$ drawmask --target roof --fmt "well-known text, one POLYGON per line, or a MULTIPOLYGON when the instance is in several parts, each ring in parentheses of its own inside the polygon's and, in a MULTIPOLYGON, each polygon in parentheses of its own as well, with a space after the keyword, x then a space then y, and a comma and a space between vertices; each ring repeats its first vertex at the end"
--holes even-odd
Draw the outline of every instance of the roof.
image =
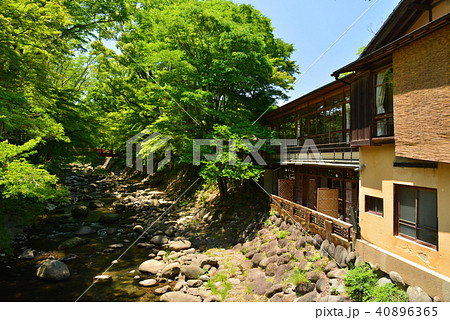
POLYGON ((288 114, 296 110, 301 108, 304 104, 311 101, 322 97, 328 93, 330 93, 336 90, 344 88, 348 85, 341 78, 341 81, 337 80, 327 84, 304 95, 292 101, 265 115, 265 119, 272 119, 280 117, 280 116, 288 114))
POLYGON ((427 34, 448 24, 450 17, 449 13, 437 19, 430 22, 424 26, 407 34, 407 32, 426 10, 431 8, 432 0, 402 0, 385 22, 383 25, 366 47, 358 59, 343 67, 333 72, 332 76, 337 77, 342 73, 352 71, 357 71, 362 68, 365 64, 381 59, 391 53, 396 49, 418 39, 427 34))

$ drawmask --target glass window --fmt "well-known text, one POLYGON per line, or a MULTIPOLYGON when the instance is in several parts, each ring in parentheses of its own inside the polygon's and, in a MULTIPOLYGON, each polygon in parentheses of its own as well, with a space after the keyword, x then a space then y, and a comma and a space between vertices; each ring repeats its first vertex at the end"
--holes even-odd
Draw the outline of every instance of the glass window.
POLYGON ((372 213, 382 216, 383 216, 383 200, 384 199, 365 195, 365 206, 366 210, 364 211, 372 213))
POLYGON ((396 186, 397 194, 397 203, 396 208, 397 212, 398 234, 414 240, 420 243, 432 246, 437 248, 438 240, 437 209, 437 192, 433 189, 428 189, 405 186, 396 186))
POLYGON ((391 68, 382 72, 381 72, 376 75, 376 114, 380 114, 391 113, 393 112, 393 69, 391 68))

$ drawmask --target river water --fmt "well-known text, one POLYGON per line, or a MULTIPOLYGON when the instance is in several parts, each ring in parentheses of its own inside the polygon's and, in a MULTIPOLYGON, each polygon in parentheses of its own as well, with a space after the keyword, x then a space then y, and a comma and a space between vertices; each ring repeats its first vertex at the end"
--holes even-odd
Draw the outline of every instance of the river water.
MULTIPOLYGON (((27 231, 28 241, 15 248, 16 257, 4 257, 0 259, 0 301, 76 301, 93 282, 93 277, 102 274, 139 235, 132 232, 131 226, 124 224, 123 220, 105 225, 96 221, 103 213, 111 213, 111 205, 114 199, 99 199, 106 203, 104 207, 92 210, 86 218, 79 219, 72 217, 68 208, 66 213, 52 216, 42 220, 34 227, 27 231), (39 262, 51 256, 57 259, 61 259, 68 254, 74 254, 80 258, 65 262, 71 273, 69 279, 59 282, 50 282, 42 280, 36 277, 36 273, 39 262), (75 236, 74 232, 82 226, 89 226, 98 231, 96 234, 82 236, 88 239, 90 243, 65 250, 57 249, 59 244, 75 236), (36 250, 36 257, 32 260, 17 260, 17 255, 21 253, 25 247, 36 250), (112 244, 124 244, 122 248, 115 249, 110 252, 103 252, 112 244), (116 229, 112 236, 106 233, 106 228, 116 229)), ((112 280, 96 283, 79 301, 158 301, 157 297, 152 293, 155 288, 150 289, 139 286, 138 281, 150 278, 139 274, 138 269, 139 264, 148 259, 150 250, 134 246, 105 274, 112 275, 112 280), (141 279, 134 279, 138 274, 141 279)))

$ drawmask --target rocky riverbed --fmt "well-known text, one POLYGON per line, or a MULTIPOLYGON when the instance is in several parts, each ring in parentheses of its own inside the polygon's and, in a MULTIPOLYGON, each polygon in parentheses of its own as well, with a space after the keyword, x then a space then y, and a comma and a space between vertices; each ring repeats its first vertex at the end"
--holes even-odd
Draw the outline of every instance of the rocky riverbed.
POLYGON ((15 258, 2 257, 0 261, 1 301, 130 301, 275 301, 280 302, 307 301, 332 302, 349 301, 342 282, 346 274, 328 255, 332 255, 341 266, 364 263, 341 246, 336 248, 317 236, 304 235, 297 227, 269 212, 242 212, 253 208, 242 208, 231 218, 216 222, 205 208, 198 208, 183 201, 177 204, 163 192, 150 186, 145 180, 135 179, 125 174, 92 174, 93 168, 79 165, 72 168, 74 172, 67 176, 66 183, 70 188, 72 204, 61 208, 52 208, 40 224, 18 235, 15 240, 15 248, 18 254, 15 258))

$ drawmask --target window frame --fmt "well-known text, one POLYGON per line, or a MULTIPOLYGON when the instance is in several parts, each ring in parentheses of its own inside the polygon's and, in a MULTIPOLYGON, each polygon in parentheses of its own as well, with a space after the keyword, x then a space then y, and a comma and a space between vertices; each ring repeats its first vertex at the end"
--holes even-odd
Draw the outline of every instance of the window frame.
POLYGON ((366 212, 382 217, 384 217, 384 199, 382 198, 369 195, 365 195, 365 212, 366 212), (381 213, 378 209, 378 204, 377 200, 381 200, 382 201, 381 208, 381 213), (375 203, 376 211, 372 210, 371 207, 372 201, 374 201, 375 199, 375 203))
MULTIPOLYGON (((387 71, 392 70, 392 78, 394 75, 393 65, 390 65, 373 71, 373 107, 372 128, 373 126, 372 133, 372 137, 377 138, 387 138, 395 136, 394 125, 393 120, 394 114, 393 112, 394 106, 392 106, 392 111, 382 113, 378 113, 377 106, 377 88, 382 85, 383 86, 388 82, 384 82, 378 86, 377 81, 378 74, 383 73, 387 71), (378 122, 382 121, 386 121, 386 134, 380 135, 378 133, 378 122), (388 132, 390 127, 392 127, 392 133, 388 132)), ((393 93, 393 87, 392 89, 392 95, 393 93)))
POLYGON ((394 235, 410 240, 418 244, 434 249, 438 252, 439 236, 438 209, 438 204, 437 189, 431 188, 412 186, 408 185, 394 184, 394 235), (419 206, 418 202, 419 202, 418 190, 430 191, 434 191, 436 194, 436 230, 426 227, 418 225, 419 206), (400 218, 400 188, 407 188, 415 190, 415 196, 414 200, 415 204, 415 219, 414 223, 408 221, 408 223, 402 223, 404 225, 414 228, 415 232, 415 238, 400 232, 400 227, 401 223, 400 218), (418 239, 418 230, 423 230, 436 233, 436 244, 434 244, 418 239))

